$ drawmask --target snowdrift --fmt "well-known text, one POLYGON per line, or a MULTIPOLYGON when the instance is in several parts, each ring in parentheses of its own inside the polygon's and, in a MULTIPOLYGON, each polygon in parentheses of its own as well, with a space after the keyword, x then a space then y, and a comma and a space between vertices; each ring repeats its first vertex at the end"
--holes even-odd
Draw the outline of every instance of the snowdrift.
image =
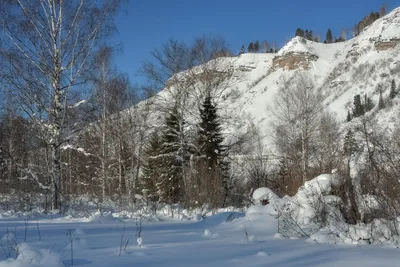
MULTIPOLYGON (((321 243, 340 244, 351 244, 364 245, 368 244, 383 245, 393 247, 400 247, 400 238, 398 230, 400 227, 400 217, 392 221, 381 219, 376 219, 372 222, 368 224, 363 224, 351 225, 346 223, 340 211, 344 204, 341 198, 332 194, 332 188, 340 184, 340 180, 335 173, 331 174, 323 174, 305 183, 293 197, 286 196, 282 198, 277 197, 269 188, 260 188, 254 191, 253 196, 254 202, 258 204, 250 207, 246 213, 246 217, 250 220, 257 220, 271 216, 277 220, 277 228, 278 236, 289 238, 295 238, 304 237, 313 242, 321 243), (269 198, 270 202, 268 205, 262 206, 260 200, 269 198)), ((372 199, 370 195, 368 199, 372 199)))

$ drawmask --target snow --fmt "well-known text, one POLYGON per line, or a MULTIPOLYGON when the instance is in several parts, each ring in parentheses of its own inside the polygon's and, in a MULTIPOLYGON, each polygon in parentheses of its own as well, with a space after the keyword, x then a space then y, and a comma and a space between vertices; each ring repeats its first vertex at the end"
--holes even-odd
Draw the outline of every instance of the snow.
POLYGON ((311 51, 307 45, 307 42, 312 42, 300 37, 295 37, 282 48, 279 51, 277 55, 279 56, 283 56, 289 53, 311 53, 311 51))
POLYGON ((278 198, 276 194, 271 190, 270 189, 265 187, 263 187, 256 189, 253 193, 253 199, 258 203, 263 200, 268 200, 273 202, 274 200, 278 198))
MULTIPOLYGON (((226 217, 231 213, 223 213, 210 216, 200 222, 173 220, 166 218, 162 221, 153 221, 144 223, 142 235, 147 244, 140 249, 136 244, 134 220, 126 220, 126 237, 131 239, 123 253, 119 256, 121 232, 122 224, 117 224, 112 220, 97 224, 86 219, 74 220, 63 218, 61 224, 58 219, 39 220, 42 237, 42 241, 38 242, 36 230, 33 225, 29 225, 27 239, 27 243, 22 242, 18 244, 20 255, 15 259, 5 259, 3 254, 0 254, 0 267, 53 267, 70 266, 70 251, 65 248, 69 242, 66 234, 66 229, 74 229, 74 233, 85 236, 88 246, 74 249, 74 266, 100 267, 105 266, 123 267, 128 266, 211 266, 247 266, 251 267, 266 266, 378 266, 398 266, 400 256, 397 250, 380 246, 335 245, 331 244, 323 245, 303 238, 293 239, 286 239, 276 234, 277 222, 275 218, 266 214, 254 215, 250 218, 243 214, 230 222, 226 222, 226 217), (248 239, 245 240, 244 225, 248 233, 248 239)), ((17 217, 13 218, 0 219, 0 232, 5 232, 7 228, 17 230, 16 236, 22 238, 24 230, 24 220, 17 217)), ((361 226, 351 231, 360 236, 368 237, 366 230, 361 226)))
MULTIPOLYGON (((400 256, 395 248, 400 247, 400 238, 394 229, 400 229, 399 218, 392 221, 377 219, 368 224, 349 225, 343 222, 338 207, 342 204, 340 198, 332 194, 332 187, 341 183, 335 172, 318 176, 304 184, 294 196, 279 198, 267 187, 256 189, 252 196, 256 205, 248 207, 245 213, 229 208, 211 212, 202 208, 190 211, 176 206, 161 206, 158 214, 150 215, 144 221, 141 236, 136 236, 136 220, 139 213, 130 212, 96 211, 85 217, 49 214, 5 212, 0 214, 0 244, 5 251, 11 251, 11 259, 4 253, 0 253, 0 267, 70 266, 71 241, 65 233, 71 233, 74 256, 74 265, 95 266, 234 266, 399 266, 400 256), (25 220, 28 216, 37 219, 43 239, 39 242, 35 223, 30 220, 27 232, 27 242, 23 242, 25 220), (270 204, 263 206, 258 205, 262 199, 268 199, 270 204), (123 238, 124 243, 121 255, 121 233, 126 226, 123 238), (326 218, 321 218, 321 214, 327 214, 326 218), (282 225, 288 227, 283 231, 282 225), (363 246, 369 244, 380 246, 363 246)), ((355 94, 368 94, 376 104, 379 96, 376 92, 377 84, 386 84, 391 78, 399 79, 400 45, 390 50, 378 52, 374 47, 375 42, 389 40, 400 37, 400 7, 368 27, 357 37, 342 43, 328 44, 316 43, 297 37, 292 40, 276 54, 255 54, 249 53, 236 57, 221 59, 221 69, 234 69, 234 73, 217 99, 219 111, 224 120, 228 140, 245 131, 250 121, 261 130, 264 144, 272 150, 273 120, 270 110, 274 107, 273 99, 278 92, 282 75, 289 77, 295 75, 296 71, 279 70, 270 71, 274 57, 297 53, 307 53, 318 56, 318 60, 310 62, 310 70, 304 70, 312 77, 316 85, 326 96, 325 105, 327 110, 335 111, 339 121, 343 122, 355 94)), ((375 116, 382 125, 394 127, 393 118, 397 116, 399 111, 398 99, 394 99, 393 107, 377 112, 375 116)), ((379 209, 379 200, 372 195, 363 195, 362 200, 371 209, 379 209)), ((158 125, 157 121, 161 119, 160 111, 151 112, 149 125, 158 125)), ((65 145, 62 149, 72 149, 90 155, 81 148, 65 145)), ((157 97, 169 100, 165 89, 157 97)), ((351 127, 352 123, 342 124, 342 130, 351 127)), ((143 197, 136 194, 135 199, 140 201, 143 197)), ((143 101, 138 106, 145 106, 143 101)), ((81 101, 74 106, 85 103, 81 101)))

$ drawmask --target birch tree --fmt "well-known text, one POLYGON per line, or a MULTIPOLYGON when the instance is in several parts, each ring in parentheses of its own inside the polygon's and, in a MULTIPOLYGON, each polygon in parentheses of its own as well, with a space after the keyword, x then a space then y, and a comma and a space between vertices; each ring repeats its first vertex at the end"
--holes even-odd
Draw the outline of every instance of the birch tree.
POLYGON ((53 198, 53 209, 61 208, 63 191, 61 177, 61 146, 68 140, 71 135, 81 127, 80 123, 75 123, 73 128, 67 128, 65 124, 65 118, 68 112, 68 106, 73 104, 73 96, 81 91, 87 81, 85 74, 89 67, 94 68, 89 63, 100 42, 113 31, 112 21, 120 4, 120 0, 106 0, 102 1, 86 0, 10 0, 0 2, 0 38, 1 43, 0 58, 4 66, 1 70, 1 78, 27 117, 32 121, 38 134, 51 152, 49 157, 51 162, 48 174, 53 198))
POLYGON ((310 77, 303 73, 298 73, 290 79, 282 78, 280 91, 277 94, 274 101, 275 105, 272 112, 276 120, 276 140, 277 149, 288 165, 300 173, 300 177, 296 178, 295 182, 298 186, 309 179, 309 168, 315 152, 317 136, 319 132, 321 120, 321 113, 323 109, 323 95, 317 91, 310 77))

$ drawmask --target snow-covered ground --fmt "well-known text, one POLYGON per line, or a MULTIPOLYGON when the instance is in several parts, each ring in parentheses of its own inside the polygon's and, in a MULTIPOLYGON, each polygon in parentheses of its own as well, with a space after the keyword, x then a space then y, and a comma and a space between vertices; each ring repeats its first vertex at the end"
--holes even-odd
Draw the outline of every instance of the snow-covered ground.
MULTIPOLYGON (((302 239, 281 239, 276 235, 277 223, 275 219, 266 213, 251 213, 246 216, 242 213, 233 213, 232 222, 225 222, 232 213, 227 212, 208 217, 203 221, 188 220, 184 221, 167 219, 157 222, 143 222, 142 236, 143 240, 143 248, 137 248, 135 220, 125 221, 126 227, 122 246, 125 247, 128 238, 129 242, 119 257, 121 240, 124 224, 121 220, 115 219, 95 220, 62 218, 31 220, 27 232, 27 243, 23 243, 25 235, 25 219, 4 216, 0 220, 0 228, 2 247, 0 258, 0 267, 43 266, 71 266, 70 259, 69 230, 74 238, 73 249, 74 266, 177 266, 341 266, 399 266, 400 258, 399 250, 375 246, 340 245, 324 245, 302 239), (13 245, 13 239, 17 239, 19 254, 17 260, 12 259, 6 260, 7 244, 13 245), (36 221, 40 227, 41 241, 39 239, 36 221)), ((16 252, 10 252, 14 258, 16 252)))

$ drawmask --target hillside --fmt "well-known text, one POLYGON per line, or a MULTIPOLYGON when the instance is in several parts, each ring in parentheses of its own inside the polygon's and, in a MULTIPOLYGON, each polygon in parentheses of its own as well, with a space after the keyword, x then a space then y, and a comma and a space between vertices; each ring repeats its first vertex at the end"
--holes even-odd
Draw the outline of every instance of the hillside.
MULTIPOLYGON (((268 110, 274 107, 274 97, 279 90, 281 77, 291 78, 297 71, 304 71, 313 79, 315 86, 321 90, 326 98, 324 104, 327 109, 337 114, 337 119, 341 122, 345 122, 347 113, 351 109, 353 98, 356 94, 367 95, 377 104, 379 97, 378 83, 382 85, 384 99, 388 96, 392 79, 399 80, 400 76, 400 19, 400 8, 397 8, 362 31, 359 36, 341 43, 326 44, 309 41, 299 37, 294 38, 275 54, 260 54, 246 53, 236 57, 219 59, 223 68, 233 69, 235 74, 225 82, 232 85, 226 87, 217 101, 221 115, 228 119, 226 123, 232 132, 243 130, 250 121, 257 125, 262 133, 265 144, 270 146, 272 131, 271 125, 273 118, 268 110)), ((382 124, 389 126, 397 114, 399 100, 395 99, 393 106, 377 113, 382 124)), ((158 96, 164 97, 167 92, 161 91, 158 96)), ((173 86, 168 90, 174 90, 173 86)))

